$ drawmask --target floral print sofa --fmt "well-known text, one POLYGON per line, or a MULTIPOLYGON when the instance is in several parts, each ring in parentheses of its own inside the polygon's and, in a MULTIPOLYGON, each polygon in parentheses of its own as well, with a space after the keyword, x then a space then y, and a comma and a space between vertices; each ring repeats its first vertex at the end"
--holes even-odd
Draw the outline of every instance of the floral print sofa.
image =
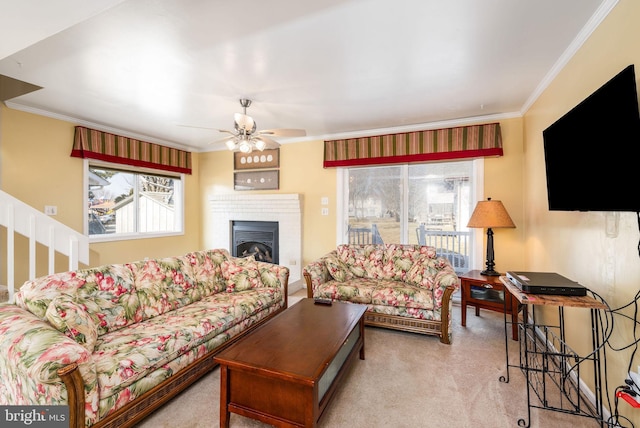
POLYGON ((26 282, 16 294, 15 304, 0 304, 0 405, 69 405, 71 427, 115 427, 132 426, 214 367, 214 355, 239 337, 286 308, 289 271, 286 267, 256 261, 251 258, 239 259, 231 257, 226 250, 204 250, 182 256, 111 265, 50 275, 26 282))
POLYGON ((449 261, 444 258, 436 256, 436 248, 428 246, 387 244, 369 245, 344 244, 303 268, 303 273, 306 283, 308 297, 317 297, 368 305, 364 324, 439 336, 442 343, 450 344, 451 307, 451 295, 459 288, 458 279, 449 261))

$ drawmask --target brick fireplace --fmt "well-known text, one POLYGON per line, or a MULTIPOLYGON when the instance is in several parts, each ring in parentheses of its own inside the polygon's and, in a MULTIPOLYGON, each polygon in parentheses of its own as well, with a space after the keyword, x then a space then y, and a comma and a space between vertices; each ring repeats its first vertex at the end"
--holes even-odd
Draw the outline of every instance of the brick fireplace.
POLYGON ((303 287, 301 276, 302 250, 301 239, 302 234, 301 223, 301 202, 299 194, 276 194, 258 195, 226 194, 224 195, 213 195, 209 197, 210 208, 214 224, 209 228, 210 240, 213 248, 225 248, 233 255, 232 231, 234 222, 277 222, 278 238, 278 264, 290 268, 289 293, 293 293, 303 287))

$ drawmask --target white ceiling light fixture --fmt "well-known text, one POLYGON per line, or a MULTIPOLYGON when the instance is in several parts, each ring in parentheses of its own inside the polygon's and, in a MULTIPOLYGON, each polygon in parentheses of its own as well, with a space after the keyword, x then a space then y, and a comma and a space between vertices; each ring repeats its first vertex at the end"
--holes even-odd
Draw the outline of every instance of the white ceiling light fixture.
POLYGON ((245 153, 250 153, 255 149, 261 151, 268 148, 276 148, 280 146, 278 142, 269 137, 271 136, 292 137, 305 136, 307 131, 300 129, 276 129, 256 131, 256 124, 252 117, 248 116, 246 113, 247 108, 251 105, 251 100, 242 98, 239 101, 243 109, 243 113, 234 113, 234 127, 235 131, 223 130, 218 130, 232 135, 223 140, 229 150, 245 153))

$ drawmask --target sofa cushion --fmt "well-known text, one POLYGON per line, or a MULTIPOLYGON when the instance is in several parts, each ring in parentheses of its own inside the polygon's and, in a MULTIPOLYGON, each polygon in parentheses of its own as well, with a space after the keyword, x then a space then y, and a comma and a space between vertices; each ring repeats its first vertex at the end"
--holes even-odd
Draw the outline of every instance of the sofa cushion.
POLYGON ((277 288, 284 288, 283 283, 288 277, 288 268, 280 265, 275 265, 270 263, 262 262, 257 262, 260 273, 261 280, 264 287, 277 288))
POLYGON ((185 254, 185 261, 190 265, 195 283, 202 297, 208 296, 226 289, 226 283, 222 280, 221 269, 221 263, 228 258, 224 252, 215 253, 212 251, 197 251, 185 254))
POLYGON ((155 387, 167 378, 246 330, 256 323, 283 307, 284 297, 282 289, 266 287, 233 293, 217 293, 192 304, 143 322, 144 326, 125 329, 99 338, 94 356, 98 361, 100 388, 100 417, 110 414, 155 387))
POLYGON ((83 271, 70 271, 44 276, 25 282, 15 295, 15 303, 20 307, 27 310, 43 320, 46 320, 46 312, 52 300, 64 293, 71 295, 75 295, 78 288, 85 282, 84 277, 85 275, 83 271))
POLYGON ((382 270, 384 279, 400 281, 405 281, 408 271, 413 267, 415 260, 421 257, 420 251, 416 249, 415 245, 388 244, 384 252, 383 265, 382 270))
POLYGON ((93 352, 98 336, 98 329, 95 321, 83 305, 76 302, 69 295, 60 295, 51 301, 46 312, 46 318, 54 327, 86 348, 89 352, 93 352))
POLYGON ((138 300, 135 290, 133 274, 130 264, 114 264, 86 270, 85 284, 78 288, 78 301, 84 305, 89 313, 96 316, 99 320, 98 325, 98 331, 99 335, 122 328, 128 325, 138 322, 141 318, 138 300))
POLYGON ((256 261, 253 256, 242 258, 233 258, 222 263, 222 274, 227 282, 226 292, 230 292, 249 290, 254 288, 258 288, 263 286, 259 269, 256 261))
POLYGON ((143 319, 140 304, 134 283, 132 264, 114 264, 85 269, 49 275, 25 283, 16 297, 16 304, 25 308, 44 320, 51 301, 63 294, 69 295, 97 320, 98 336, 120 328, 143 319))
MULTIPOLYGON (((131 326, 102 336, 98 339, 93 356, 98 369, 98 380, 101 401, 113 395, 138 381, 146 383, 145 377, 195 348, 202 346, 211 339, 221 334, 228 339, 245 329, 263 316, 270 314, 284 299, 281 289, 269 288, 268 287, 231 293, 217 293, 201 300, 131 326), (235 326, 243 326, 235 330, 231 330, 235 326)), ((149 383, 157 382, 157 379, 148 379, 149 383)))
POLYGON ((355 277, 355 276, 347 264, 337 257, 337 255, 331 254, 325 257, 325 263, 330 275, 337 281, 342 282, 349 280, 355 277))
POLYGON ((435 306, 434 303, 434 293, 426 288, 413 286, 397 281, 381 281, 376 289, 373 290, 371 303, 374 305, 385 305, 399 307, 415 308, 433 310, 435 306))
POLYGON ((374 245, 365 245, 344 244, 337 246, 337 255, 349 268, 355 277, 380 278, 384 278, 383 268, 384 246, 374 245))
POLYGON ((98 339, 93 356, 98 368, 98 383, 101 400, 113 395, 186 352, 223 332, 238 322, 237 309, 230 303, 216 303, 205 299, 138 323, 129 327, 102 336, 98 339))
POLYGON ((368 304, 372 302, 372 297, 373 291, 379 288, 381 282, 392 282, 367 278, 355 278, 341 282, 334 280, 322 283, 314 292, 314 297, 328 298, 328 299, 358 303, 368 304))
POLYGON ((406 276, 406 282, 412 285, 421 286, 431 289, 433 282, 433 277, 436 272, 432 265, 433 259, 424 255, 417 259, 412 265, 406 276))
POLYGON ((187 305, 202 299, 201 288, 198 287, 191 264, 187 256, 180 257, 169 257, 162 259, 151 259, 133 263, 132 268, 137 296, 141 310, 141 320, 146 320, 187 305))
POLYGON ((446 259, 441 257, 433 258, 429 255, 425 255, 417 260, 407 274, 406 281, 408 284, 418 286, 433 291, 435 284, 444 285, 452 285, 458 289, 457 276, 446 259))

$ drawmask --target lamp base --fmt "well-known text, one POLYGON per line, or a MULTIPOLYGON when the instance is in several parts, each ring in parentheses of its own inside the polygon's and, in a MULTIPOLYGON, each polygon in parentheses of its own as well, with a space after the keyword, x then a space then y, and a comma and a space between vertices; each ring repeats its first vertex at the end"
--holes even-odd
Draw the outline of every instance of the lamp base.
POLYGON ((493 232, 492 228, 487 228, 487 244, 486 269, 480 273, 481 275, 490 276, 500 276, 501 274, 494 270, 495 263, 494 262, 494 255, 493 236, 493 232))

